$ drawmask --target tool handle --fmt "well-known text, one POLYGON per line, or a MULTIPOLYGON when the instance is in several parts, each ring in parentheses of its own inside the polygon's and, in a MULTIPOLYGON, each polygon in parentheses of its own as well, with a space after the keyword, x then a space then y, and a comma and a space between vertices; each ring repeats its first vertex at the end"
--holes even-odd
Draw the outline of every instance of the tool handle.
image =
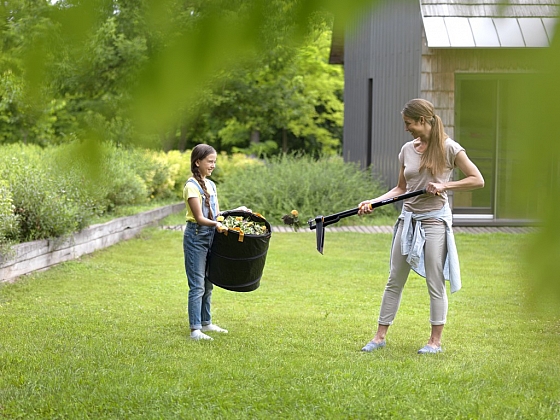
MULTIPOLYGON (((316 229, 316 224, 311 223, 314 221, 316 222, 318 218, 322 219, 323 223, 323 227, 337 222, 341 219, 347 217, 358 214, 360 208, 355 208, 337 213, 327 216, 318 216, 314 219, 310 219, 308 222, 310 230, 316 229)), ((407 193, 403 194, 383 200, 369 204, 372 209, 409 198, 424 194, 426 193, 426 189, 422 189, 407 193)))

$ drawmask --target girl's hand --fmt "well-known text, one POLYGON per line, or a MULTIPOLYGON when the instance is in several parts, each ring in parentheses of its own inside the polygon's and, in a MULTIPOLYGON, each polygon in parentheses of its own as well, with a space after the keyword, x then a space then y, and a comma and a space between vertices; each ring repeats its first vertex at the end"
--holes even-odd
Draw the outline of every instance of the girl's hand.
POLYGON ((371 206, 372 200, 365 200, 367 201, 362 201, 358 206, 358 215, 369 214, 373 212, 373 208, 371 206))
POLYGON ((223 223, 218 222, 218 224, 216 226, 216 230, 221 233, 222 232, 227 231, 227 228, 226 227, 221 224, 223 223))

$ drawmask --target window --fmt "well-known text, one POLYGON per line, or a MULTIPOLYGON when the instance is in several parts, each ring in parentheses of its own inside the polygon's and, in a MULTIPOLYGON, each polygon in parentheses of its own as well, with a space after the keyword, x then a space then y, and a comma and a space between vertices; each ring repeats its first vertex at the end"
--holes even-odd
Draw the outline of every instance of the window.
MULTIPOLYGON (((472 75, 462 74, 456 76, 455 115, 455 138, 465 149, 471 160, 477 165, 485 179, 485 188, 469 192, 454 192, 453 197, 453 211, 455 215, 466 215, 502 219, 530 219, 534 206, 528 199, 521 202, 515 194, 515 177, 519 175, 514 170, 520 158, 516 148, 517 142, 522 141, 519 128, 523 121, 522 107, 524 94, 532 76, 528 74, 488 75, 472 75)), ((462 177, 459 170, 455 178, 462 177)))

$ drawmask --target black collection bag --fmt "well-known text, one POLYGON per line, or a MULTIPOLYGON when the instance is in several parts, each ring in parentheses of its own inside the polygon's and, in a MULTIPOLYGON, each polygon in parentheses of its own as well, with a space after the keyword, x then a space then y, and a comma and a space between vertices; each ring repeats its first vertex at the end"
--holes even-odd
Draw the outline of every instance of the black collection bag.
POLYGON ((224 232, 215 231, 211 247, 208 255, 206 269, 206 276, 211 283, 217 286, 231 291, 242 292, 249 292, 259 288, 271 236, 271 228, 269 223, 260 215, 248 212, 231 210, 220 213, 225 218, 229 216, 241 216, 255 222, 261 222, 265 224, 267 232, 261 235, 244 234, 230 229, 224 232))

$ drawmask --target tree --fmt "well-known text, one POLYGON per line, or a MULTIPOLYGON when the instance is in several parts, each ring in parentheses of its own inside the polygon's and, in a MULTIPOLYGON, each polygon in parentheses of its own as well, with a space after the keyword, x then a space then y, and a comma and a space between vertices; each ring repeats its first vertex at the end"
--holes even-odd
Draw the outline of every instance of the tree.
POLYGON ((328 64, 331 31, 325 21, 307 36, 302 46, 278 45, 241 66, 225 71, 214 83, 213 89, 208 90, 201 101, 189 111, 194 114, 185 126, 191 125, 199 129, 190 133, 194 143, 204 140, 209 140, 223 150, 242 150, 252 153, 299 151, 315 154, 338 154, 341 144, 343 116, 343 79, 342 68, 328 64))

